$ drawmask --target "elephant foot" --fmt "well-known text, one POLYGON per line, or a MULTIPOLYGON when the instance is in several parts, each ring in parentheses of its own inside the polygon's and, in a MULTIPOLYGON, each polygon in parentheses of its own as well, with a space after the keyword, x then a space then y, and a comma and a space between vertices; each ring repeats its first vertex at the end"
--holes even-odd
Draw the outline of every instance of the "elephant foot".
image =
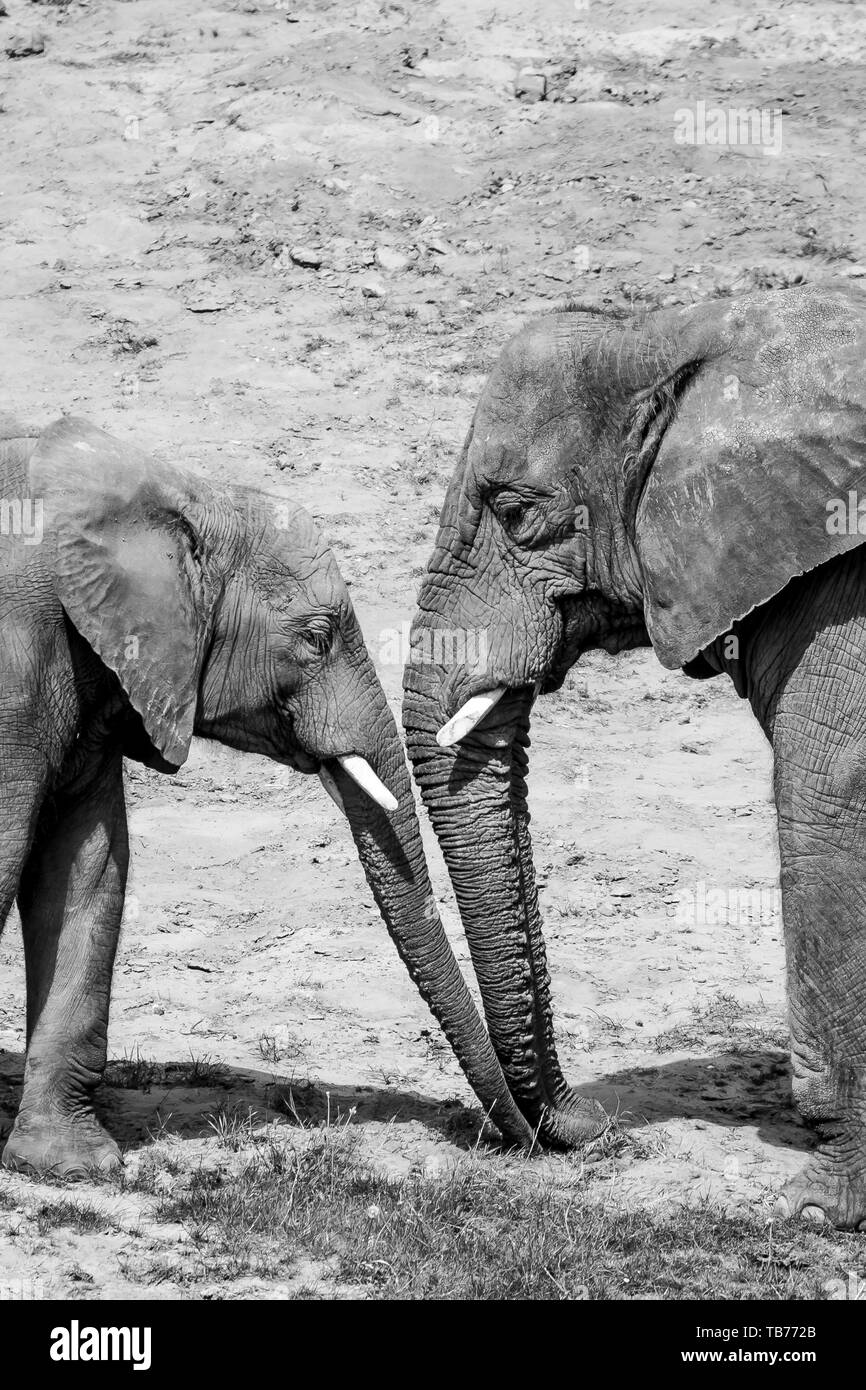
POLYGON ((19 1115, 2 1153, 2 1163, 6 1168, 41 1176, 49 1176, 71 1181, 111 1176, 123 1166, 119 1147, 91 1114, 73 1120, 55 1115, 29 1118, 19 1115))
POLYGON ((855 1230, 866 1231, 866 1165, 850 1171, 842 1169, 837 1162, 819 1154, 808 1164, 804 1170, 785 1185, 776 1205, 776 1215, 781 1218, 796 1216, 816 1224, 826 1224, 842 1230, 855 1230))
POLYGON ((612 1119, 598 1102, 570 1092, 567 1098, 555 1107, 546 1109, 539 1131, 539 1141, 546 1147, 557 1149, 568 1149, 581 1146, 597 1138, 611 1126, 612 1119))

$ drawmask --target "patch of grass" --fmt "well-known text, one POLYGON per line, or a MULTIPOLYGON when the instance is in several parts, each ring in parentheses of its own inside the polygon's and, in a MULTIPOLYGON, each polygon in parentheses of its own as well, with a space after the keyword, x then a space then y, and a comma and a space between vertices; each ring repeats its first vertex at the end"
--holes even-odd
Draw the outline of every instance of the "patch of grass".
POLYGON ((191 1054, 188 1063, 161 1063, 142 1057, 138 1047, 124 1055, 123 1059, 110 1062, 106 1068, 105 1084, 111 1088, 149 1091, 153 1086, 198 1088, 221 1087, 227 1085, 225 1065, 205 1054, 198 1058, 191 1054))
POLYGON ((845 1243, 846 1270, 864 1264, 862 1242, 833 1233, 833 1246, 818 1232, 807 1232, 793 1223, 769 1223, 757 1217, 733 1216, 708 1208, 678 1210, 669 1216, 614 1210, 592 1198, 589 1180, 561 1189, 526 1164, 470 1157, 442 1180, 392 1179, 371 1170, 363 1161, 354 1135, 346 1127, 311 1134, 308 1143, 294 1150, 271 1142, 234 1176, 213 1172, 193 1174, 186 1191, 157 1205, 157 1219, 185 1225, 196 1250, 195 1267, 182 1275, 188 1281, 226 1277, 290 1278, 302 1259, 324 1261, 329 1277, 377 1299, 463 1299, 560 1300, 643 1297, 796 1299, 822 1296, 822 1284, 839 1270, 839 1244, 845 1243))
POLYGON ((274 1035, 263 1033, 260 1037, 258 1043, 259 1052, 262 1060, 276 1066, 281 1061, 284 1054, 277 1041, 274 1035))
POLYGON ((334 345, 331 340, 320 334, 314 334, 306 338, 298 352, 298 358, 301 360, 320 351, 324 348, 331 347, 334 345))
POLYGON ((836 240, 833 234, 813 226, 804 226, 796 229, 798 234, 803 238, 801 253, 804 257, 814 257, 830 263, 840 261, 854 262, 857 258, 853 248, 849 244, 836 240))
POLYGON ((117 1230, 116 1224, 101 1211, 89 1204, 79 1204, 69 1200, 60 1200, 56 1202, 43 1202, 38 1206, 32 1219, 38 1233, 43 1236, 53 1229, 61 1228, 81 1234, 102 1233, 117 1230))
POLYGON ((151 1196, 163 1193, 171 1186, 174 1180, 186 1177, 188 1173, 179 1158, 174 1158, 164 1152, 157 1154, 146 1151, 133 1175, 128 1168, 122 1170, 119 1180, 120 1190, 151 1196))
POLYGON ((145 1090, 161 1079, 162 1067, 154 1060, 142 1057, 140 1049, 137 1045, 135 1048, 125 1053, 123 1059, 110 1061, 106 1067, 103 1084, 116 1089, 145 1090))
POLYGON ((787 1028, 756 1023, 741 1003, 731 994, 719 990, 712 998, 700 1002, 693 1007, 690 1019, 656 1036, 654 1043, 657 1052, 686 1051, 693 1050, 704 1051, 719 1044, 720 1039, 731 1050, 737 1052, 772 1050, 787 1051, 789 1044, 787 1028))
POLYGON ((244 1113, 239 1107, 229 1108, 222 1106, 215 1113, 207 1118, 207 1125, 216 1136, 221 1145, 234 1153, 254 1142, 256 1124, 260 1122, 260 1118, 252 1107, 248 1107, 244 1113))
POLYGON ((189 1064, 166 1067, 166 1073, 171 1072, 173 1081, 175 1070, 177 1074, 177 1084, 185 1084, 191 1087, 205 1087, 225 1085, 225 1065, 207 1054, 197 1058, 191 1054, 189 1064))

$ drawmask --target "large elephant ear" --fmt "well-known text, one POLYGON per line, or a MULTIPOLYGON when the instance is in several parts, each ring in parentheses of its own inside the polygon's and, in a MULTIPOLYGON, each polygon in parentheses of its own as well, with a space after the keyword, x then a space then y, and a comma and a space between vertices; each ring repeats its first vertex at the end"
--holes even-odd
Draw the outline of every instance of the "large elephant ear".
POLYGON ((866 499, 866 296, 859 292, 806 289, 763 294, 693 310, 677 345, 678 357, 665 377, 636 401, 626 467, 645 483, 635 512, 634 537, 644 576, 645 620, 661 663, 671 668, 684 665, 736 621, 771 598, 796 576, 866 541, 866 505, 860 518, 856 488, 866 499))
POLYGON ((60 600, 71 622, 103 661, 118 677, 160 758, 176 769, 186 760, 192 734, 210 603, 207 581, 199 559, 197 537, 188 517, 194 498, 142 452, 81 421, 67 417, 49 427, 41 436, 29 462, 33 499, 42 499, 43 537, 60 600))

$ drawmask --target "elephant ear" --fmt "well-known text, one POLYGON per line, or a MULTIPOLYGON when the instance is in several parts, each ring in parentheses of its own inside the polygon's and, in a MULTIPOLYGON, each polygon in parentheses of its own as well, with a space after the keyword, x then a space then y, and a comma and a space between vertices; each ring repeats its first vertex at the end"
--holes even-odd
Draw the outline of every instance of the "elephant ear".
POLYGON ((866 298, 856 292, 805 289, 763 294, 697 310, 678 345, 680 357, 660 381, 634 401, 624 474, 639 480, 633 535, 643 572, 645 621, 660 662, 672 669, 686 664, 733 623, 777 594, 791 579, 866 541, 866 517, 857 512, 856 488, 866 482, 866 298))
POLYGON ((32 494, 43 501, 43 535, 61 604, 75 628, 118 678, 161 760, 175 770, 186 760, 192 735, 201 667, 211 605, 207 580, 199 558, 198 538, 189 514, 194 510, 192 495, 138 450, 81 421, 67 417, 49 427, 41 436, 29 462, 32 494))

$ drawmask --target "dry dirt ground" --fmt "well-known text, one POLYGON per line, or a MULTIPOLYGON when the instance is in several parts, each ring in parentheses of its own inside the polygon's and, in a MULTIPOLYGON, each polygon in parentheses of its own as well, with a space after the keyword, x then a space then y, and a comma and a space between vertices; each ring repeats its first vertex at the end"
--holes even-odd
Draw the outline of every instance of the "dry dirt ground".
MULTIPOLYGON (((0 40, 42 31, 44 52, 1 58, 3 406, 36 423, 71 412, 216 481, 241 479, 307 504, 331 537, 394 709, 399 708, 401 643, 445 488, 487 367, 522 319, 572 294, 598 302, 685 303, 732 289, 865 274, 866 137, 862 126, 866 15, 857 4, 582 0, 286 0, 91 0, 59 5, 9 0, 0 40), (700 101, 774 110, 782 151, 676 143, 676 111, 700 101), (529 79, 520 99, 514 77, 526 66, 544 74, 529 79)), ((563 1064, 576 1084, 605 1101, 641 1139, 610 1165, 598 1200, 646 1209, 703 1202, 770 1213, 777 1185, 802 1162, 809 1140, 790 1107, 770 756, 756 723, 728 685, 664 673, 651 652, 586 659, 537 711, 531 793, 563 1064), (726 893, 723 921, 680 905, 711 889, 726 893)), ((275 1118, 287 1082, 307 1118, 350 1113, 377 1164, 434 1176, 471 1143, 481 1120, 459 1121, 473 1097, 388 943, 339 815, 316 781, 201 742, 176 780, 128 768, 133 868, 115 985, 105 1109, 129 1162, 219 1163, 234 1116, 254 1127, 275 1118)), ((144 1202, 117 1188, 76 1187, 71 1196, 112 1213, 109 1233, 35 1229, 28 1214, 56 1189, 4 1175, 0 1280, 30 1276, 53 1296, 180 1293, 184 1232, 153 1225, 144 1202), (156 1249, 177 1260, 178 1277, 141 1289, 141 1262, 156 1249)), ((24 985, 18 923, 10 920, 0 947, 0 1095, 5 1132, 17 1101, 22 1058, 24 985)), ((449 931, 463 965, 469 962, 441 860, 430 840, 430 860, 449 931)), ((194 1295, 275 1292, 253 1284, 187 1287, 194 1295)), ((538 1159, 553 1183, 574 1172, 570 1159, 538 1159)))

